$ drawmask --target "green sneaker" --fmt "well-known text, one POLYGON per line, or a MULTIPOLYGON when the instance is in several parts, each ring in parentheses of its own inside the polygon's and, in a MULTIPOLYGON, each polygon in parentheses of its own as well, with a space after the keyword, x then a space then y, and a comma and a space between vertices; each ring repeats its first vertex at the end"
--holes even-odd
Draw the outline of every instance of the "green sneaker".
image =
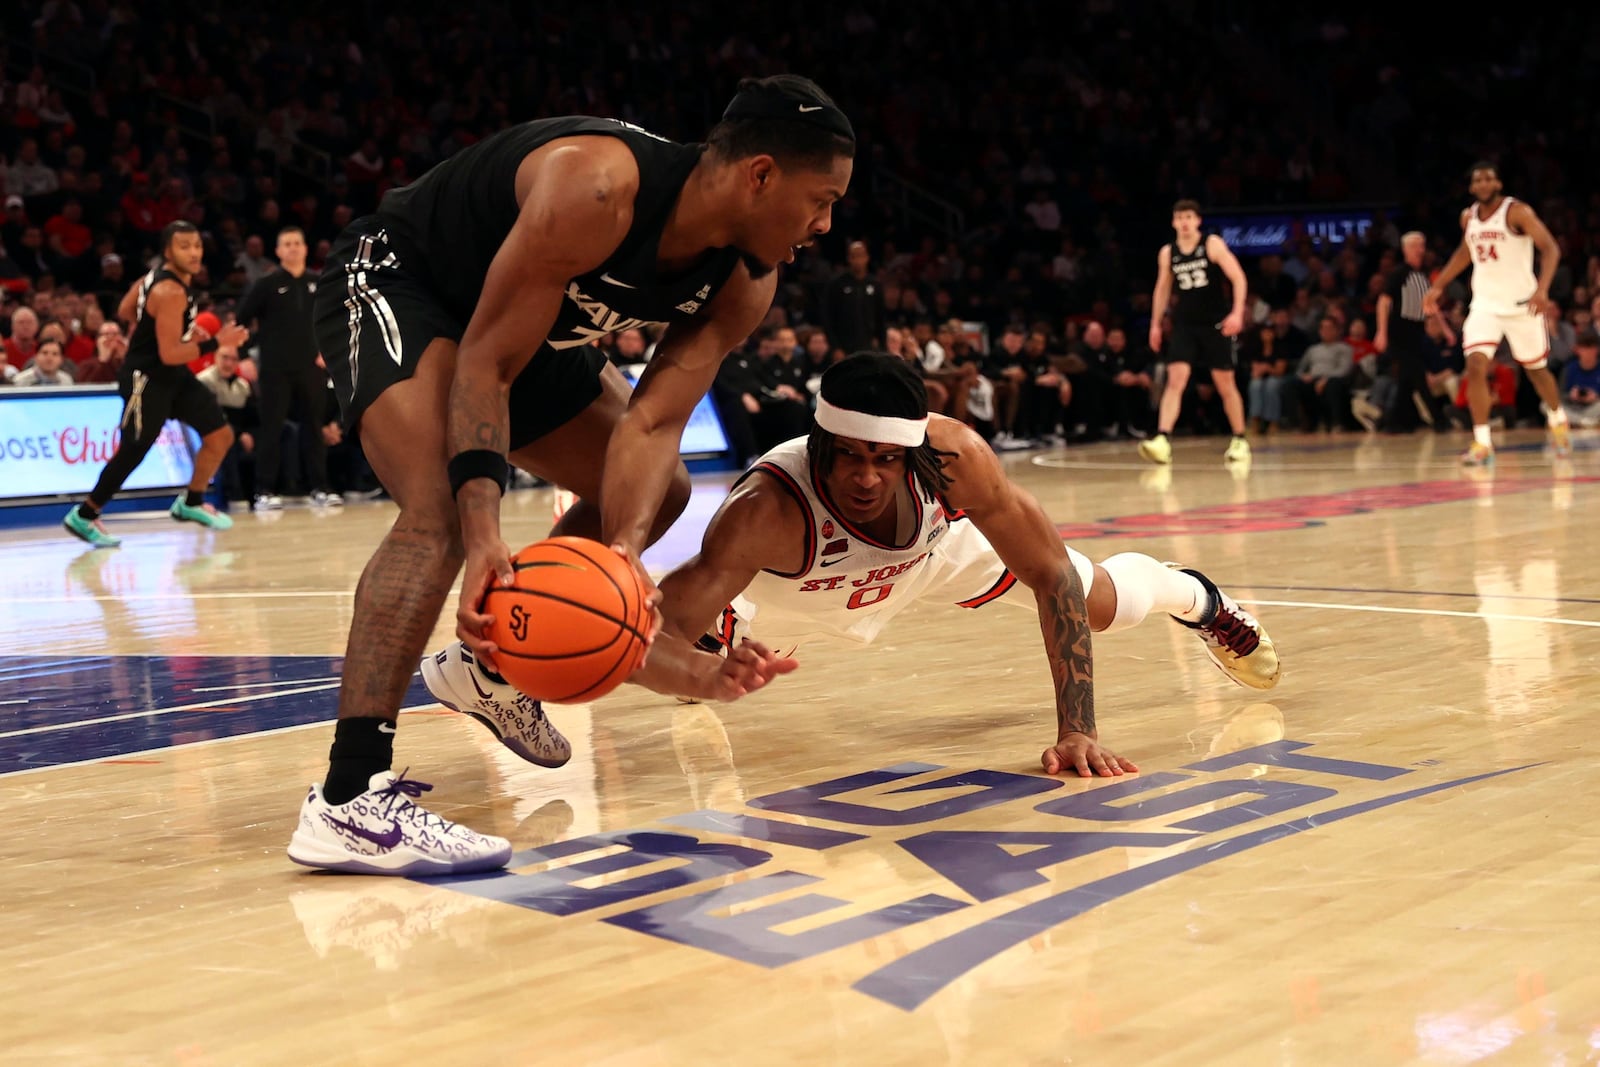
POLYGON ((74 506, 62 520, 62 525, 67 531, 96 548, 110 548, 120 546, 122 540, 107 533, 98 520, 89 520, 80 513, 78 506, 74 506))
POLYGON ((180 495, 175 500, 170 510, 171 517, 177 521, 191 521, 218 530, 228 530, 234 525, 232 519, 225 514, 217 512, 208 505, 193 507, 187 506, 185 495, 180 495))

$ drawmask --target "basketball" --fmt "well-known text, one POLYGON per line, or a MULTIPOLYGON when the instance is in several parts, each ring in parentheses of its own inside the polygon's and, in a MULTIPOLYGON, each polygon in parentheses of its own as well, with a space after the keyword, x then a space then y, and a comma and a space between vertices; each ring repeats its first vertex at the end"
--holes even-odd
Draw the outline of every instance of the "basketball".
POLYGON ((495 616, 486 636, 500 648, 494 658, 501 675, 521 692, 551 703, 573 703, 595 699, 610 692, 642 664, 653 628, 653 615, 645 606, 645 592, 628 561, 600 542, 580 537, 557 536, 529 545, 511 557, 516 576, 512 587, 493 586, 485 596, 482 610, 495 616))

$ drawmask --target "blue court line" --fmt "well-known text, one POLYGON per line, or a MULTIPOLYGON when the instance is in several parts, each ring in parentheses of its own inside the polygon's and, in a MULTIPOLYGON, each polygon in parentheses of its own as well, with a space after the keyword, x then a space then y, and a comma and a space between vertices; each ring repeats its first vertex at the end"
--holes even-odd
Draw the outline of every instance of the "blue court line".
POLYGON ((108 664, 112 659, 108 656, 98 656, 73 659, 59 659, 53 661, 53 666, 45 666, 32 662, 26 662, 11 666, 0 664, 0 684, 16 681, 42 677, 83 668, 90 665, 108 664))
MULTIPOLYGON (((0 737, 0 775, 141 753, 327 721, 336 717, 336 688, 278 694, 258 688, 237 693, 196 691, 199 687, 269 683, 290 691, 341 673, 343 657, 313 656, 119 656, 88 659, 69 657, 23 657, 0 661, 0 701, 25 700, 21 705, 0 704, 0 733, 48 728, 0 737), (164 709, 210 703, 211 708, 163 713, 164 709), (131 715, 108 722, 87 722, 117 715, 131 715)), ((423 706, 436 703, 415 676, 402 705, 423 706)))

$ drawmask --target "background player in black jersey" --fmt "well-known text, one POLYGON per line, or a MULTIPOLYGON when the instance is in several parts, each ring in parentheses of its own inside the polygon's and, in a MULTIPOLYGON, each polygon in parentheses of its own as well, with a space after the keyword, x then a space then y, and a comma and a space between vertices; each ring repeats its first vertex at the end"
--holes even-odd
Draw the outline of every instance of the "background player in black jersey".
POLYGON ((135 323, 118 383, 125 403, 117 451, 107 463, 87 498, 68 512, 62 524, 71 533, 96 547, 116 547, 121 540, 106 533, 99 515, 156 443, 168 418, 189 424, 202 438, 202 447, 194 458, 193 476, 186 492, 175 499, 169 511, 173 518, 227 530, 233 522, 203 501, 203 493, 233 443, 233 434, 215 397, 190 371, 186 364, 224 345, 236 346, 248 338, 248 331, 236 325, 225 326, 212 338, 194 324, 195 306, 189 283, 203 262, 202 238, 193 223, 179 221, 168 224, 161 234, 162 265, 143 276, 125 295, 117 317, 135 323))
MULTIPOLYGON (((478 609, 489 583, 514 577, 498 519, 509 462, 580 495, 555 532, 604 538, 644 573, 638 554, 680 513, 689 483, 678 451, 683 428, 726 354, 758 327, 775 294, 776 267, 830 226, 831 211, 850 181, 855 142, 852 126, 825 93, 806 78, 746 79, 703 145, 679 145, 622 122, 577 116, 525 122, 469 147, 384 199, 374 216, 354 221, 336 243, 316 294, 317 335, 348 424, 358 420, 366 456, 401 512, 358 584, 328 778, 309 790, 289 852, 296 862, 333 869, 398 874, 471 870, 504 865, 512 846, 436 817, 410 801, 425 787, 390 773, 397 710, 463 558, 466 564, 457 622, 476 679, 492 677, 495 648, 480 637, 490 618, 478 609), (648 324, 668 327, 635 391, 587 342, 605 334, 648 324)), ((566 762, 571 749, 553 740, 541 707, 526 699, 491 727, 519 755, 548 765, 566 762)), ((690 685, 713 692, 754 688, 778 669, 770 656, 724 663, 695 652, 690 685)))
POLYGON ((1219 234, 1202 234, 1199 207, 1194 200, 1181 200, 1174 204, 1172 222, 1176 239, 1159 250, 1149 341, 1151 350, 1165 355, 1167 377, 1159 405, 1157 433, 1139 445, 1139 454, 1154 463, 1171 463, 1170 435, 1181 412, 1183 396, 1195 366, 1209 369, 1234 435, 1224 455, 1227 462, 1248 463, 1251 453, 1245 434, 1244 404, 1235 379, 1235 340, 1244 327, 1246 279, 1242 268, 1219 234), (1175 287, 1179 292, 1164 353, 1162 321, 1175 287), (1231 285, 1231 304, 1221 285, 1224 275, 1231 285))

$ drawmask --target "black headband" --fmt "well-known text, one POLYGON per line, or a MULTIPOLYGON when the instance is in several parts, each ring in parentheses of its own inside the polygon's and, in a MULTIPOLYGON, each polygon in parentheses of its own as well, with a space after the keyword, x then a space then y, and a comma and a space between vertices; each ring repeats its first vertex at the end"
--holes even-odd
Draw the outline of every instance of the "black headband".
POLYGON ((722 115, 723 120, 746 118, 766 119, 775 118, 808 123, 854 142, 856 139, 851 124, 844 114, 834 106, 777 92, 757 90, 745 90, 738 93, 729 104, 722 115))

